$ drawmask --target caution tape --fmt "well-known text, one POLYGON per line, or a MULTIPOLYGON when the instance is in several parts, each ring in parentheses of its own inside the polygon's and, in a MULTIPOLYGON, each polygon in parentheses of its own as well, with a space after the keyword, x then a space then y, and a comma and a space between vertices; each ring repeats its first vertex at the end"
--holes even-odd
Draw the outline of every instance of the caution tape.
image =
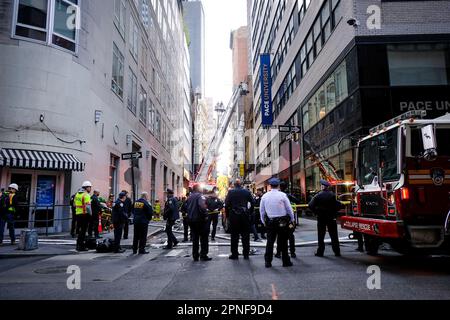
MULTIPOLYGON (((299 208, 308 208, 309 205, 307 204, 299 204, 297 205, 292 205, 290 206, 296 209, 299 208)), ((340 202, 344 205, 350 205, 351 203, 351 201, 342 201, 340 202)), ((260 209, 259 207, 255 207, 255 209, 260 209)))

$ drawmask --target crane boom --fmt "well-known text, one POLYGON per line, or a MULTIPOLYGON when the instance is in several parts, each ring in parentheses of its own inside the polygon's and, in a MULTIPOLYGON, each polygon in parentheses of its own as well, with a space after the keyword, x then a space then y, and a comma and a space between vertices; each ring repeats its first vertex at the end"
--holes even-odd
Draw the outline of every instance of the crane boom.
POLYGON ((246 92, 246 88, 242 84, 235 89, 229 102, 226 108, 225 114, 223 116, 219 121, 221 122, 219 126, 216 130, 209 144, 207 152, 201 163, 200 168, 194 182, 207 182, 210 168, 214 162, 215 158, 215 154, 222 142, 225 135, 233 114, 235 112, 238 98, 242 95, 242 92, 246 92))

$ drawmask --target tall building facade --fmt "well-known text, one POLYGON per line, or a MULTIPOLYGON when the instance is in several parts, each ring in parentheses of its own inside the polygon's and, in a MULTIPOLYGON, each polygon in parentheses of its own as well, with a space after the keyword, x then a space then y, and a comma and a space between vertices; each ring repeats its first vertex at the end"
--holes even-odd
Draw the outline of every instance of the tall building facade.
POLYGON ((184 19, 187 30, 188 38, 188 44, 191 62, 190 69, 191 73, 192 87, 195 94, 200 94, 203 99, 205 96, 205 23, 205 17, 203 7, 201 0, 186 0, 188 1, 183 1, 184 19))
POLYGON ((190 132, 183 130, 183 115, 190 104, 187 92, 190 77, 185 35, 183 29, 181 1, 135 0, 102 0, 96 1, 74 0, 0 0, 0 65, 1 71, 0 98, 0 184, 2 188, 13 182, 18 183, 20 204, 18 227, 43 227, 34 220, 51 218, 50 231, 58 232, 68 228, 69 208, 58 206, 68 204, 70 195, 77 191, 84 180, 90 180, 103 196, 116 195, 123 189, 133 191, 133 175, 136 196, 141 190, 150 192, 152 200, 163 199, 165 188, 172 188, 179 196, 183 191, 184 161, 191 161, 187 153, 183 153, 183 139, 191 141, 190 132), (121 154, 142 151, 142 158, 134 161, 134 171, 129 160, 121 160, 121 154))
POLYGON ((251 30, 252 64, 254 86, 257 163, 256 170, 256 183, 263 188, 271 176, 276 175, 285 180, 289 180, 289 144, 284 133, 279 133, 277 127, 265 128, 261 125, 260 53, 271 53, 271 68, 274 126, 288 124, 301 126, 303 132, 293 144, 292 163, 294 173, 293 188, 305 197, 308 193, 319 189, 319 179, 330 171, 342 180, 353 180, 354 146, 359 137, 366 134, 371 127, 409 110, 426 109, 430 118, 450 111, 450 1, 296 0, 248 1, 251 30))

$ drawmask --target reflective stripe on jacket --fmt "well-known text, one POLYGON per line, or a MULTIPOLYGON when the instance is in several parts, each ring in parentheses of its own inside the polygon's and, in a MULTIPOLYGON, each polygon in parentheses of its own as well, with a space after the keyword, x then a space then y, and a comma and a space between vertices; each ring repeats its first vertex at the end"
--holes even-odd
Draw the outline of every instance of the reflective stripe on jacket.
POLYGON ((86 192, 78 192, 76 195, 74 200, 76 215, 90 214, 90 204, 91 200, 90 195, 86 192))

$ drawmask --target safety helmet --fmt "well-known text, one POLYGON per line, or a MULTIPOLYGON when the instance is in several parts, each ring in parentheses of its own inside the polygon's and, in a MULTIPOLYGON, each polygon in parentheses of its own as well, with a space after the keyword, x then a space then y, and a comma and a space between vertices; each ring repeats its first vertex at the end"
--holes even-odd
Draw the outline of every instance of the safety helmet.
POLYGON ((82 186, 83 188, 88 187, 92 187, 92 183, 90 181, 87 181, 83 182, 82 186))
POLYGON ((9 185, 10 190, 11 189, 15 189, 17 192, 19 188, 17 184, 13 183, 9 185))

